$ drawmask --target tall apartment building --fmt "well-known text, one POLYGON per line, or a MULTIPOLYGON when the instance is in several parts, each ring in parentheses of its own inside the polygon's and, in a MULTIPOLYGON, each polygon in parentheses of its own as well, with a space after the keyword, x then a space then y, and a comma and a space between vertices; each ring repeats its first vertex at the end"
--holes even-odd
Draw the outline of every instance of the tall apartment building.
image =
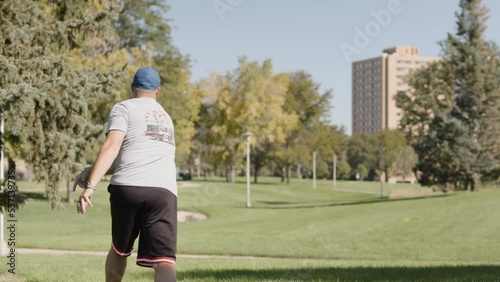
POLYGON ((352 133, 377 133, 386 129, 394 129, 398 126, 401 116, 401 111, 396 106, 394 98, 398 92, 408 90, 408 85, 406 81, 406 77, 411 70, 418 68, 440 58, 432 57, 420 57, 418 48, 413 46, 398 46, 383 50, 382 56, 359 61, 353 62, 352 67, 352 133))

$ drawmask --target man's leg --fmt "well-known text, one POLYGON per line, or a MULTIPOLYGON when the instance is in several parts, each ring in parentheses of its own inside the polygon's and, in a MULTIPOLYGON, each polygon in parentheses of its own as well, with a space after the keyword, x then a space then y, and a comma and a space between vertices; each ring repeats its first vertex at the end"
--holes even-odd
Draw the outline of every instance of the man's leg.
POLYGON ((121 282, 126 268, 127 262, 127 257, 123 257, 116 254, 112 248, 111 248, 107 256, 105 269, 106 267, 106 282, 121 282))
POLYGON ((176 270, 175 265, 168 263, 158 263, 160 264, 155 264, 153 267, 155 271, 155 282, 175 282, 176 280, 176 270))

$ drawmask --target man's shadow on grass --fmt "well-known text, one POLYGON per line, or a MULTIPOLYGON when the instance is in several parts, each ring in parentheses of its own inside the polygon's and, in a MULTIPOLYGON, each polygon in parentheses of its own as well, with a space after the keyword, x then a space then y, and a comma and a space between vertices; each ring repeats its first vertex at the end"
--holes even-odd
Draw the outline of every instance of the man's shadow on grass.
MULTIPOLYGON (((283 268, 255 270, 239 269, 207 270, 209 269, 198 270, 179 271, 178 275, 179 281, 199 279, 203 281, 316 281, 500 281, 500 265, 481 265, 469 266, 466 265, 462 266, 411 267, 327 267, 295 268, 291 267, 290 269, 283 268)), ((138 280, 149 273, 136 273, 134 278, 138 280)))
POLYGON ((414 197, 393 199, 374 197, 375 198, 360 201, 346 202, 331 202, 331 201, 320 203, 316 202, 314 203, 302 202, 280 201, 257 201, 257 205, 255 205, 251 208, 260 209, 292 209, 313 208, 324 207, 345 206, 358 205, 371 204, 403 201, 418 200, 430 199, 446 197, 453 196, 457 194, 441 194, 443 195, 429 196, 414 197))

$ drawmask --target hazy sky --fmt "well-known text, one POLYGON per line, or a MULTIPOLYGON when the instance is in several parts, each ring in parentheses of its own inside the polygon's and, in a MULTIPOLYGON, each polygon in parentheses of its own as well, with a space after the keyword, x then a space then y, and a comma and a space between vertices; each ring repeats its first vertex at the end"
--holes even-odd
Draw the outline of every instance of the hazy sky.
MULTIPOLYGON (((189 54, 192 60, 192 81, 207 77, 210 71, 222 73, 236 68, 238 56, 245 56, 252 60, 262 61, 266 59, 272 59, 275 73, 304 70, 311 74, 315 82, 320 83, 322 90, 333 89, 334 95, 331 117, 332 123, 347 128, 347 134, 351 134, 351 65, 352 61, 379 56, 383 49, 397 45, 414 45, 418 47, 422 56, 439 56, 441 49, 437 42, 446 38, 447 32, 455 32, 455 19, 454 14, 458 7, 459 0, 167 0, 171 8, 167 15, 172 21, 174 28, 172 35, 174 43, 184 54, 189 54), (364 40, 358 38, 361 31, 365 34, 364 40)), ((486 38, 500 44, 500 0, 482 0, 490 10, 486 38)))

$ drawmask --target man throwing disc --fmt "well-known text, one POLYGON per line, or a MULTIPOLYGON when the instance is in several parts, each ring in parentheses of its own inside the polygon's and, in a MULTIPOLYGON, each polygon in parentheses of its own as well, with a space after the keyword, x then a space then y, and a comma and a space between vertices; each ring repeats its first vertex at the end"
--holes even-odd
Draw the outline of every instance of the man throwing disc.
POLYGON ((131 253, 135 240, 139 235, 137 265, 151 267, 155 270, 155 281, 176 281, 176 272, 175 267, 176 257, 177 221, 177 195, 174 129, 170 116, 156 100, 160 90, 160 78, 156 70, 150 67, 143 67, 136 72, 131 87, 134 98, 115 104, 109 115, 105 140, 92 167, 86 169, 76 177, 73 189, 78 185, 84 189, 77 203, 77 213, 85 214, 87 206, 92 207, 91 199, 97 184, 107 172, 113 173, 108 190, 110 194, 110 202, 112 222, 112 245, 106 260, 106 281, 122 281, 126 267, 127 258, 131 253))

